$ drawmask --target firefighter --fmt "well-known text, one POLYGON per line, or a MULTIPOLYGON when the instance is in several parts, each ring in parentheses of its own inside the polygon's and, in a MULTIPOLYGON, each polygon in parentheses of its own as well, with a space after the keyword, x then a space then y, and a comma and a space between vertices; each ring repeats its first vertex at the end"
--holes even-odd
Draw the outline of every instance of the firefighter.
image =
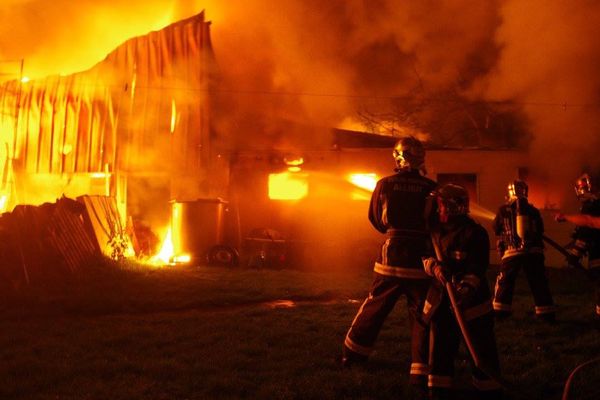
POLYGON ((567 262, 572 265, 579 264, 584 255, 588 257, 588 274, 596 286, 596 298, 595 315, 597 320, 600 320, 600 228, 594 226, 594 222, 598 223, 598 217, 600 217, 600 200, 597 194, 593 189, 590 175, 586 173, 577 179, 575 188, 576 194, 581 203, 580 216, 586 218, 587 222, 591 222, 591 226, 577 225, 572 235, 573 240, 567 247, 567 251, 572 255, 568 257, 567 262))
POLYGON ((424 270, 429 275, 436 278, 430 287, 423 310, 423 321, 430 324, 430 370, 428 378, 428 385, 430 389, 430 398, 449 398, 452 394, 454 367, 454 362, 459 346, 462 332, 454 313, 446 288, 446 283, 449 282, 457 300, 457 308, 465 323, 464 327, 469 333, 468 339, 481 364, 487 365, 485 373, 471 362, 472 380, 475 388, 484 399, 500 398, 502 394, 500 384, 487 375, 491 370, 495 378, 499 376, 500 369, 494 330, 494 317, 492 305, 492 298, 486 275, 489 264, 489 237, 485 229, 469 217, 469 194, 462 186, 447 184, 440 188, 437 194, 438 209, 441 223, 431 231, 432 240, 436 255, 423 259, 424 270))
POLYGON ((497 246, 501 261, 500 270, 497 276, 495 288, 493 305, 495 313, 498 318, 504 318, 512 313, 512 300, 518 272, 523 269, 525 273, 534 298, 536 317, 547 322, 553 322, 555 318, 555 308, 550 290, 545 268, 545 262, 543 238, 544 224, 538 209, 528 202, 528 186, 523 180, 516 180, 508 184, 507 203, 500 207, 493 223, 494 230, 497 237, 497 246))
POLYGON ((395 174, 383 178, 379 180, 372 194, 368 216, 372 225, 386 237, 374 266, 374 277, 369 294, 360 307, 344 340, 342 362, 344 366, 366 362, 373 349, 377 337, 386 318, 402 295, 406 296, 411 334, 411 353, 410 384, 425 386, 428 368, 427 363, 428 344, 427 329, 418 319, 431 279, 422 269, 421 258, 430 251, 430 237, 428 231, 428 224, 433 222, 436 214, 431 211, 433 204, 430 195, 436 187, 436 183, 424 176, 425 151, 421 142, 413 136, 400 139, 394 147, 393 156, 396 163, 395 174))

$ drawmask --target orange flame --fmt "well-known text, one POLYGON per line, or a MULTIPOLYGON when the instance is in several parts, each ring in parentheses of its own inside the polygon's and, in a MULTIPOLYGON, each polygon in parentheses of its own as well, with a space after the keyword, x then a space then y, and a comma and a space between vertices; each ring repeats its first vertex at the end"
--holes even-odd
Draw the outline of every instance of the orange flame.
POLYGON ((268 194, 270 199, 275 200, 300 200, 308 195, 308 190, 307 173, 291 172, 278 173, 269 175, 268 194))

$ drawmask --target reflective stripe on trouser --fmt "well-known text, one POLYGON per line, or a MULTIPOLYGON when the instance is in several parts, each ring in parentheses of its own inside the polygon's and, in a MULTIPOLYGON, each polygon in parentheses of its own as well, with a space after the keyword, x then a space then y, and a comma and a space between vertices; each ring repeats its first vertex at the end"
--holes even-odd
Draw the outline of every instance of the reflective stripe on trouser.
POLYGON ((596 315, 600 316, 600 305, 596 305, 596 315))
POLYGON ((536 307, 549 307, 554 305, 547 278, 544 263, 544 254, 523 254, 502 261, 500 272, 497 277, 495 286, 493 307, 497 311, 511 311, 511 306, 517 277, 520 270, 523 269, 533 296, 536 307))
POLYGON ((401 295, 406 295, 409 314, 409 326, 411 330, 411 362, 418 364, 427 364, 428 344, 428 333, 425 326, 418 320, 419 312, 422 306, 431 280, 403 279, 375 274, 375 276, 370 293, 359 309, 345 338, 344 345, 349 349, 359 354, 369 355, 373 349, 376 339, 387 316, 391 312, 401 295))
POLYGON ((512 305, 510 304, 505 304, 494 301, 493 304, 493 309, 496 311, 502 311, 511 312, 512 310, 512 305))
POLYGON ((535 314, 538 315, 552 314, 556 312, 556 307, 554 306, 535 306, 535 314))
POLYGON ((428 387, 435 388, 451 388, 452 386, 452 376, 432 375, 430 374, 428 377, 428 387))
MULTIPOLYGON (((430 341, 430 377, 454 377, 454 363, 462 336, 451 309, 447 298, 444 299, 431 320, 430 341)), ((474 348, 483 363, 499 375, 499 363, 494 331, 494 320, 492 312, 488 312, 483 315, 466 322, 474 348)), ((470 359, 473 376, 480 381, 485 381, 490 378, 474 365, 470 359)), ((428 383, 430 387, 436 387, 436 378, 428 383)))
POLYGON ((429 365, 427 364, 421 363, 417 363, 413 362, 411 365, 410 372, 411 375, 428 375, 429 371, 429 365))
POLYGON ((361 355, 368 356, 372 353, 373 347, 362 346, 352 341, 348 335, 347 334, 344 341, 344 345, 349 349, 356 353, 360 354, 361 355))

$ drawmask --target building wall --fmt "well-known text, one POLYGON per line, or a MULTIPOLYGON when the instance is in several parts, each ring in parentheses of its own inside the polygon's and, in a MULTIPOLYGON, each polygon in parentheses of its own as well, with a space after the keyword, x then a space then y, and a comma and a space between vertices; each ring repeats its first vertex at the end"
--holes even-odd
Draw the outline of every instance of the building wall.
MULTIPOLYGON (((268 198, 268 174, 285 169, 277 155, 248 153, 239 155, 232 164, 232 187, 240 189, 235 196, 239 205, 240 229, 242 236, 252 228, 262 224, 286 232, 290 226, 297 226, 297 221, 305 221, 305 236, 312 236, 321 243, 343 241, 354 245, 362 241, 368 246, 372 246, 371 255, 369 264, 375 259, 381 237, 370 225, 367 219, 369 193, 363 193, 362 200, 357 200, 357 188, 347 181, 349 173, 375 173, 379 177, 392 174, 394 165, 390 149, 343 149, 327 151, 307 151, 302 154, 305 162, 301 170, 308 175, 309 191, 307 198, 297 201, 273 201, 268 198)), ((519 170, 529 165, 526 152, 503 150, 468 150, 431 150, 427 152, 426 161, 428 176, 435 180, 441 174, 475 174, 477 178, 476 193, 472 206, 472 216, 487 229, 490 237, 492 263, 499 263, 495 245, 495 237, 491 228, 491 221, 499 206, 504 203, 507 184, 512 180, 519 178, 519 170)), ((553 222, 553 210, 542 210, 543 206, 534 202, 535 198, 543 198, 543 187, 530 186, 533 204, 541 209, 548 235, 560 243, 566 243, 571 227, 553 222)), ((553 249, 546 249, 547 265, 560 266, 564 264, 563 257, 553 249)))

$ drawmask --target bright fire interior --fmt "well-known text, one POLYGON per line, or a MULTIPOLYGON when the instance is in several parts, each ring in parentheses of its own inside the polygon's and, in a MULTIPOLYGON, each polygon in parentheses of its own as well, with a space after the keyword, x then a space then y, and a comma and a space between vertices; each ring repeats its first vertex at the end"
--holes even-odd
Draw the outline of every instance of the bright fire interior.
POLYGON ((276 173, 270 174, 268 184, 268 195, 271 200, 299 200, 306 197, 308 194, 308 174, 300 172, 288 172, 276 173))

